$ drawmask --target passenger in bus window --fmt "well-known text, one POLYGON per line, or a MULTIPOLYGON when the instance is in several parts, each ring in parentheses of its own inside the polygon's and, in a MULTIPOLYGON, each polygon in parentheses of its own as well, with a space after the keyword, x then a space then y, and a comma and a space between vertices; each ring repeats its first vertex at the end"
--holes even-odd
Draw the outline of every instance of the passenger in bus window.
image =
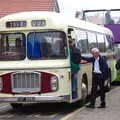
POLYGON ((86 107, 94 108, 95 106, 96 95, 97 91, 97 87, 99 86, 100 90, 100 95, 101 103, 99 107, 100 108, 104 108, 106 107, 105 96, 105 91, 104 87, 105 81, 108 77, 108 67, 107 62, 105 58, 101 56, 98 48, 92 48, 91 51, 91 53, 93 57, 83 57, 83 56, 80 58, 89 62, 92 62, 93 63, 92 74, 92 86, 91 93, 90 104, 86 107))
POLYGON ((75 40, 74 39, 70 39, 69 41, 70 55, 71 69, 71 77, 72 81, 71 79, 72 83, 71 81, 72 85, 72 97, 73 99, 77 97, 77 74, 80 69, 80 65, 81 55, 80 51, 77 47, 76 49, 75 42, 75 40))

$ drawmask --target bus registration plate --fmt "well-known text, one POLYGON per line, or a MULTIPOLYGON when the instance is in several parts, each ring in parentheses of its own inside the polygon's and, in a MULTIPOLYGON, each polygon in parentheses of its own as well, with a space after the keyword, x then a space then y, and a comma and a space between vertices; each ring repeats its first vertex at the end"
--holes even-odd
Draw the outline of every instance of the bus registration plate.
POLYGON ((19 97, 18 100, 18 102, 33 102, 34 101, 34 97, 19 97))

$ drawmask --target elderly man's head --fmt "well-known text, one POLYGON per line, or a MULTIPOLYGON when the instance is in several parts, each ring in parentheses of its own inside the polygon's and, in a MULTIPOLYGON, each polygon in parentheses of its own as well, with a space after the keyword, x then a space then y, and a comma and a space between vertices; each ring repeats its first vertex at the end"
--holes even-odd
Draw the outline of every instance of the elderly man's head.
POLYGON ((93 48, 92 47, 91 52, 93 56, 93 57, 97 58, 100 54, 99 49, 97 48, 93 48))

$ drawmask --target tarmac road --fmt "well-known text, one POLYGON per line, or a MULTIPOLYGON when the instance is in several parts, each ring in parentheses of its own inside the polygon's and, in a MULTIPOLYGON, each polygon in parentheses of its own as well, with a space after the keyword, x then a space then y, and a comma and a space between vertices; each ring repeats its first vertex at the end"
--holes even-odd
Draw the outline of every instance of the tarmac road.
MULTIPOLYGON (((37 120, 119 120, 120 106, 120 88, 119 86, 115 86, 110 92, 106 93, 107 108, 102 109, 98 108, 92 109, 84 107, 86 106, 81 107, 77 104, 73 105, 65 104, 45 104, 27 105, 20 109, 15 109, 17 110, 12 109, 10 105, 6 103, 1 103, 0 106, 0 120, 37 120)), ((96 102, 96 107, 99 106, 100 103, 99 96, 96 102)))
POLYGON ((59 120, 120 120, 120 87, 118 87, 120 86, 116 87, 110 91, 111 92, 106 93, 106 101, 107 105, 106 106, 108 107, 104 108, 97 108, 98 105, 99 107, 100 102, 100 98, 98 97, 96 101, 96 108, 91 108, 83 107, 77 110, 71 114, 70 114, 67 116, 59 120))

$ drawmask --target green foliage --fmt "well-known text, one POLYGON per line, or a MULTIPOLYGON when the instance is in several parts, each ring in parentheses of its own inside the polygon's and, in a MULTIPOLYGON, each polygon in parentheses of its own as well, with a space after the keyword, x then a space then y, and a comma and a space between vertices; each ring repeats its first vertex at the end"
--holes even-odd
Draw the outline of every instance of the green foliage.
POLYGON ((120 72, 117 72, 117 74, 116 81, 120 81, 120 72))

